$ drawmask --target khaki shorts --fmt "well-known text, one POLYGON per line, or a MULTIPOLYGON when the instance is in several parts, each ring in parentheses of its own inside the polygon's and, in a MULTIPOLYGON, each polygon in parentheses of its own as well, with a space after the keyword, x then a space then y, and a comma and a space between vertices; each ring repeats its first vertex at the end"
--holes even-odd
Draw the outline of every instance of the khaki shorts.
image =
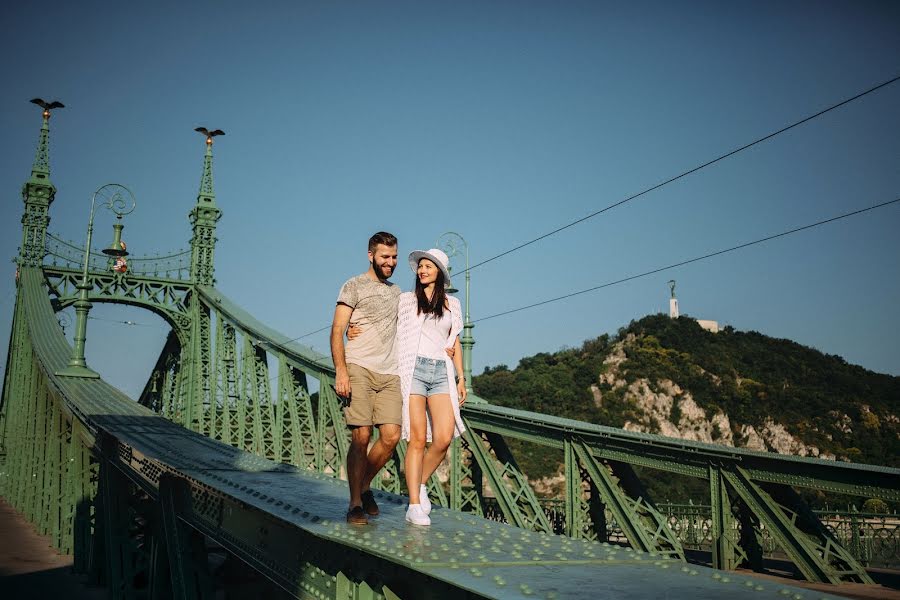
POLYGON ((402 401, 399 376, 393 375, 378 374, 358 365, 350 363, 348 367, 351 391, 350 405, 344 409, 345 421, 348 426, 368 426, 386 424, 395 424, 400 425, 402 421, 402 401))

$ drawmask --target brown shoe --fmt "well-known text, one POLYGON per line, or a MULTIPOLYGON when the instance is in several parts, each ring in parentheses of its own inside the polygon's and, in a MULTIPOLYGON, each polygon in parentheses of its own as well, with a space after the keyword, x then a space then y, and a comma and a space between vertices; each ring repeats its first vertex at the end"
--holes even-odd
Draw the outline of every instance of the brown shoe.
POLYGON ((346 519, 347 523, 358 525, 367 525, 368 521, 367 517, 361 506, 355 506, 347 512, 346 519))
POLYGON ((362 503, 362 507, 366 514, 370 516, 377 516, 380 512, 379 508, 375 501, 373 491, 368 490, 362 493, 361 497, 362 503))

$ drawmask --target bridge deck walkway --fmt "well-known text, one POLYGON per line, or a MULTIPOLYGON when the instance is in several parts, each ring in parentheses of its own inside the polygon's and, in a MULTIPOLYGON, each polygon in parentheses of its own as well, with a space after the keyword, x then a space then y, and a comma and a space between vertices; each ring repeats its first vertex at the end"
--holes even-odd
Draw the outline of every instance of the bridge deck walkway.
POLYGON ((56 322, 38 269, 23 269, 22 282, 27 288, 26 309, 34 350, 51 387, 56 388, 70 414, 85 426, 87 440, 106 461, 156 498, 164 475, 187 485, 186 502, 176 516, 274 578, 284 581, 301 581, 301 575, 327 557, 335 571, 360 562, 401 597, 438 597, 427 590, 404 587, 404 580, 467 591, 474 596, 493 598, 636 598, 659 597, 703 599, 780 597, 820 598, 798 588, 760 582, 751 578, 694 566, 616 546, 537 533, 459 512, 436 508, 431 528, 415 527, 404 522, 404 498, 380 491, 377 495, 383 513, 367 527, 347 525, 344 518, 347 500, 346 483, 331 477, 272 462, 184 428, 140 406, 102 380, 62 378, 53 374, 66 365, 70 349, 56 322))
MULTIPOLYGON (((370 556, 490 598, 626 598, 669 597, 673 598, 782 597, 786 589, 791 597, 823 597, 786 586, 690 565, 616 546, 533 532, 443 508, 434 508, 431 527, 417 527, 404 522, 405 498, 388 492, 375 492, 382 512, 366 526, 353 526, 344 522, 348 493, 345 482, 323 475, 302 471, 289 465, 275 463, 195 434, 167 434, 152 423, 140 424, 128 419, 103 425, 112 434, 130 440, 131 462, 136 471, 147 471, 145 466, 161 460, 202 485, 224 491, 244 505, 312 535, 321 546, 338 545, 349 553, 361 550, 370 556)), ((253 534, 256 546, 278 545, 264 533, 253 534)))

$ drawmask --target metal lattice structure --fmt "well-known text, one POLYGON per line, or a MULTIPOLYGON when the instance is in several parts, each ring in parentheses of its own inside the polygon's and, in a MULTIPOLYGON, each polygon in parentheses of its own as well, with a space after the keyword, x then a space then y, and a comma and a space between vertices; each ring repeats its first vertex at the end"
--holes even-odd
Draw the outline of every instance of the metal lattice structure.
MULTIPOLYGON (((222 214, 216 203, 212 175, 212 137, 207 140, 200 190, 191 213, 191 250, 129 261, 136 267, 117 274, 103 255, 88 252, 88 300, 132 305, 159 314, 172 328, 137 404, 103 381, 58 376, 71 350, 53 314, 75 302, 80 278, 74 245, 46 232, 55 189, 49 181, 49 111, 45 111, 33 172, 23 189, 25 209, 16 303, 0 412, 0 492, 62 551, 75 554, 77 568, 111 588, 114 597, 212 597, 211 547, 220 548, 296 597, 375 598, 453 596, 507 597, 514 581, 516 595, 589 593, 591 577, 618 577, 641 594, 657 569, 666 569, 666 590, 690 589, 693 596, 717 598, 722 591, 689 583, 700 572, 684 565, 684 538, 648 496, 634 467, 664 470, 709 481, 711 508, 707 536, 716 568, 729 569, 758 560, 761 532, 777 543, 810 581, 872 581, 859 561, 803 502, 794 489, 805 487, 900 501, 900 472, 894 469, 797 458, 670 439, 473 402, 462 410, 469 431, 452 444, 445 481, 434 475, 428 483, 434 504, 449 509, 432 542, 401 527, 393 532, 400 550, 334 520, 346 493, 341 481, 349 443, 330 359, 266 326, 215 288, 215 227, 222 214), (507 443, 510 438, 545 446, 564 455, 566 486, 561 537, 507 443), (504 525, 481 519, 492 512, 504 525), (613 564, 637 570, 609 570, 613 564)), ((402 445, 375 483, 386 512, 402 524, 402 445)), ((717 576, 716 585, 740 580, 717 576)), ((740 597, 743 589, 733 585, 728 593, 740 597)))

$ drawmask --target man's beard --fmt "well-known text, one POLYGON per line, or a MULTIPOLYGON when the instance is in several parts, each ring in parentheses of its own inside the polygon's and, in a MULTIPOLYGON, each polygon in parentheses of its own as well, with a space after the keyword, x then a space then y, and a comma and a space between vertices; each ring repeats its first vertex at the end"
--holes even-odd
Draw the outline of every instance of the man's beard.
POLYGON ((383 269, 377 265, 374 257, 371 262, 373 270, 380 281, 387 281, 392 274, 393 268, 390 274, 386 275, 383 274, 383 269))

